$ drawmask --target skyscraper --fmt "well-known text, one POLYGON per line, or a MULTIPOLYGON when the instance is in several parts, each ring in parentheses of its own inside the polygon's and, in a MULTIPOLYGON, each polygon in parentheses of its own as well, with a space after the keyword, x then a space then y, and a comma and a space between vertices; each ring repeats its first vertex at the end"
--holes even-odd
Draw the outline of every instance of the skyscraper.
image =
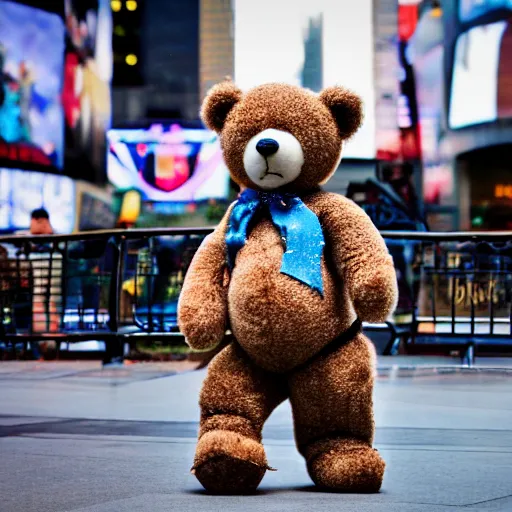
POLYGON ((150 0, 146 5, 144 33, 145 47, 145 80, 147 88, 147 117, 152 118, 197 118, 199 98, 199 0, 150 0))
POLYGON ((318 93, 323 87, 323 17, 321 13, 315 18, 309 18, 309 22, 304 41, 304 62, 301 75, 301 85, 318 93))
POLYGON ((126 7, 131 0, 112 2, 113 8, 119 4, 119 11, 114 13, 121 22, 114 29, 115 42, 120 49, 120 69, 125 73, 118 72, 114 101, 115 118, 117 122, 172 118, 190 120, 198 120, 200 105, 208 89, 214 84, 234 74, 233 10, 230 0, 138 0, 138 9, 130 12, 126 7), (140 37, 140 49, 133 49, 134 39, 122 35, 134 32, 140 37), (125 61, 126 55, 133 54, 131 62, 125 61), (140 69, 141 77, 137 77, 136 69, 140 69), (124 51, 122 44, 131 46, 124 51), (140 25, 130 26, 139 21, 140 25))
POLYGON ((209 88, 223 79, 227 76, 233 76, 234 70, 234 36, 232 0, 200 0, 200 37, 199 60, 200 100, 204 97, 209 88))

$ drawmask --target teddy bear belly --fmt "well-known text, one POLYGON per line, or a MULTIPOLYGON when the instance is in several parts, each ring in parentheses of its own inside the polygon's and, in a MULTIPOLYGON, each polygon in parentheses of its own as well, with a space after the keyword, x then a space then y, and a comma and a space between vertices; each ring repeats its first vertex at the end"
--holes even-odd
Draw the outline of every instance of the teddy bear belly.
POLYGON ((352 306, 338 279, 333 278, 322 261, 322 268, 324 291, 324 298, 306 285, 280 272, 281 260, 284 251, 278 238, 269 244, 252 243, 251 238, 238 255, 229 286, 229 312, 231 329, 240 344, 246 352, 258 365, 270 371, 281 372, 287 371, 305 362, 347 328, 355 318, 352 306))

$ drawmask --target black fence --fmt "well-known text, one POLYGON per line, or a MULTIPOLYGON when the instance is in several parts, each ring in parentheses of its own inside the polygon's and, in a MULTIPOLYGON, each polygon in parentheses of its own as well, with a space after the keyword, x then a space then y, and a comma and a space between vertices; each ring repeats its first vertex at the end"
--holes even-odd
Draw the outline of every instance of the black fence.
MULTIPOLYGON (((124 344, 156 340, 177 343, 184 342, 177 326, 177 304, 184 276, 196 250, 211 228, 189 229, 162 229, 88 232, 72 235, 0 237, 0 343, 7 350, 32 341, 53 340, 58 344, 90 340, 105 341, 107 361, 122 356, 124 344)), ((476 351, 503 352, 512 349, 512 233, 445 233, 381 232, 394 259, 401 298, 395 315, 387 324, 364 326, 370 337, 382 344, 382 353, 435 351, 445 353, 456 349, 470 365, 476 351)))

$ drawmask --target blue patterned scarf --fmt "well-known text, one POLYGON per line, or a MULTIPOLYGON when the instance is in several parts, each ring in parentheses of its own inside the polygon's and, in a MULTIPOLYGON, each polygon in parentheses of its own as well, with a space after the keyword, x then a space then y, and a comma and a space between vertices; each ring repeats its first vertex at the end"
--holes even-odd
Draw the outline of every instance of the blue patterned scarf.
POLYGON ((320 293, 323 297, 323 287, 321 269, 321 257, 325 242, 321 226, 317 216, 306 206, 298 196, 286 193, 266 192, 259 192, 247 189, 240 196, 231 213, 226 236, 228 264, 231 271, 234 266, 237 253, 245 244, 247 239, 249 226, 256 213, 264 207, 268 208, 273 224, 278 230, 285 246, 280 272, 300 281, 320 293))

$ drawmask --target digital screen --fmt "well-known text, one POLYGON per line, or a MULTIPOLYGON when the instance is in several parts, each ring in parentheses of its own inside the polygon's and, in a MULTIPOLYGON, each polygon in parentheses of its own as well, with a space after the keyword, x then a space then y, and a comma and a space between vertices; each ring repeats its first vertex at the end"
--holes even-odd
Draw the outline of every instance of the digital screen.
MULTIPOLYGON (((65 0, 66 32, 66 49, 62 100, 64 108, 66 131, 66 144, 71 166, 76 165, 84 166, 84 161, 96 169, 105 169, 106 134, 111 122, 111 84, 113 68, 112 43, 112 18, 109 0, 65 0)), ((83 178, 93 178, 93 176, 79 176, 83 178)))
POLYGON ((73 180, 67 177, 45 173, 1 168, 0 173, 0 231, 14 231, 28 229, 30 225, 30 216, 32 211, 39 208, 44 208, 48 211, 51 223, 55 232, 65 234, 73 231, 75 219, 75 186, 73 180))
POLYGON ((349 9, 346 3, 329 0, 317 0, 309 2, 299 2, 295 0, 260 0, 256 2, 236 0, 234 4, 235 22, 235 55, 234 80, 243 91, 266 82, 282 82, 305 87, 317 92, 329 86, 340 85, 351 89, 362 97, 365 111, 364 124, 352 139, 347 143, 343 153, 344 157, 374 159, 376 154, 375 125, 374 54, 373 21, 373 3, 369 0, 354 2, 349 9))
POLYGON ((494 11, 501 9, 512 9, 512 0, 459 0, 459 17, 462 22, 468 22, 488 13, 494 11))
POLYGON ((63 113, 61 100, 62 82, 62 73, 64 62, 64 23, 58 15, 23 5, 2 1, 0 5, 0 160, 4 165, 25 168, 51 167, 61 169, 63 165, 64 135, 63 113))
POLYGON ((112 210, 112 203, 83 191, 80 198, 80 209, 78 219, 78 230, 83 231, 105 229, 112 229, 115 227, 116 219, 114 212, 112 210))
POLYGON ((229 174, 223 160, 219 141, 216 135, 209 130, 184 128, 177 123, 170 126, 154 125, 147 129, 111 130, 107 133, 109 146, 107 165, 108 180, 119 190, 137 189, 141 194, 143 201, 164 202, 194 202, 210 199, 226 199, 229 192, 229 174))
POLYGON ((475 27, 460 35, 456 43, 450 100, 449 123, 451 128, 455 129, 477 124, 496 121, 501 118, 512 117, 512 91, 509 84, 512 79, 512 29, 509 21, 501 21, 495 23, 475 27))

